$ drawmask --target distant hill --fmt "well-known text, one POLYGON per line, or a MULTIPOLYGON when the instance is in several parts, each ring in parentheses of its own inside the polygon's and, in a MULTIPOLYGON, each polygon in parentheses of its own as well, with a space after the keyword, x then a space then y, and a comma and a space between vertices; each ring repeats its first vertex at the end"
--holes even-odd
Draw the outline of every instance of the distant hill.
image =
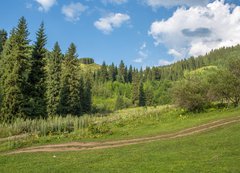
POLYGON ((218 49, 214 50, 210 52, 204 56, 195 57, 191 57, 187 59, 182 60, 170 65, 157 67, 149 68, 145 69, 145 73, 153 73, 150 75, 153 75, 155 79, 160 80, 174 80, 172 81, 178 80, 178 79, 183 77, 185 69, 186 70, 195 70, 202 67, 214 65, 212 66, 225 66, 231 58, 240 58, 240 45, 235 46, 226 48, 225 47, 218 49))

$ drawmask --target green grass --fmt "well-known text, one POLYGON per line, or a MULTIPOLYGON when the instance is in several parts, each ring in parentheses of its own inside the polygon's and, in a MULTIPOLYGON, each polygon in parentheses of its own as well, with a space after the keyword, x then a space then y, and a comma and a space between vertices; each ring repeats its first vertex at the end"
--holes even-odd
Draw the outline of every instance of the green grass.
POLYGON ((202 172, 223 173, 227 172, 236 173, 240 171, 240 145, 239 141, 240 133, 240 124, 236 124, 216 129, 205 133, 173 140, 159 141, 143 144, 128 146, 119 148, 99 150, 72 152, 50 153, 37 153, 21 154, 6 156, 0 156, 0 172, 14 172, 23 173, 34 172, 59 172, 81 172, 85 173, 98 172, 106 173, 111 172, 138 173, 147 172, 145 173, 158 172, 202 172))
MULTIPOLYGON (((55 118, 47 120, 43 120, 28 122, 26 127, 22 124, 26 122, 18 123, 25 128, 29 126, 33 128, 31 136, 23 140, 19 140, 0 142, 0 152, 2 152, 18 148, 29 146, 34 146, 53 143, 63 143, 73 141, 101 141, 110 140, 129 139, 138 137, 149 136, 177 131, 183 129, 205 123, 227 117, 240 116, 240 108, 231 109, 213 110, 208 110, 208 112, 196 114, 186 113, 184 111, 167 106, 163 107, 137 108, 128 109, 117 111, 106 116, 100 114, 99 117, 87 117, 76 118, 72 117, 62 118, 55 118), (56 124, 58 124, 61 130, 56 133, 43 133, 46 125, 50 132, 57 128, 56 124), (83 119, 84 125, 77 126, 75 122, 81 122, 83 119), (43 130, 41 133, 37 132, 38 126, 40 124, 40 131, 43 130), (63 129, 73 129, 73 131, 68 132, 63 129), (60 121, 63 125, 59 125, 60 121), (69 123, 71 127, 68 127, 69 123)), ((6 129, 13 129, 11 126, 6 129)), ((17 130, 18 125, 17 123, 16 128, 17 130)))

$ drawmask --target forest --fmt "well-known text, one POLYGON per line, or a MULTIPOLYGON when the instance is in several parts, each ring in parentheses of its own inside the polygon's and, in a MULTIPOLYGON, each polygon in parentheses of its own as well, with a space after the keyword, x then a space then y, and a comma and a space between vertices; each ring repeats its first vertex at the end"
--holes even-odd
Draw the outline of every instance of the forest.
POLYGON ((90 58, 80 58, 77 53, 75 44, 71 43, 66 53, 62 53, 60 46, 57 41, 51 50, 46 50, 47 39, 44 23, 41 23, 39 29, 36 33, 36 39, 32 45, 30 43, 26 18, 22 17, 15 28, 13 28, 9 34, 3 28, 0 32, 0 121, 13 123, 16 118, 30 119, 41 118, 46 118, 50 116, 64 116, 68 115, 77 116, 88 114, 107 112, 126 108, 154 106, 170 104, 174 104, 188 111, 195 112, 203 111, 206 108, 217 106, 238 106, 240 99, 240 46, 238 45, 233 47, 214 50, 204 56, 194 57, 188 58, 167 66, 155 67, 148 67, 145 69, 138 69, 131 66, 127 67, 122 60, 117 66, 113 63, 108 65, 104 62, 100 65, 95 64, 94 59, 90 58))

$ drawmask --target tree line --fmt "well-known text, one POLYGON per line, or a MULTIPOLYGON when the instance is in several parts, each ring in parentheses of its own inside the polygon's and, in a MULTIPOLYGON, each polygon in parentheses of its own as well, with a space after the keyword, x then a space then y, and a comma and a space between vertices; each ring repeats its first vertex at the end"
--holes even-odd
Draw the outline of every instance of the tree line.
POLYGON ((11 121, 17 117, 26 118, 44 117, 54 115, 68 115, 66 114, 79 115, 91 111, 91 107, 92 103, 91 98, 91 77, 81 75, 77 57, 76 47, 72 42, 70 45, 66 53, 67 54, 62 54, 59 44, 56 42, 52 51, 48 51, 45 47, 47 42, 47 38, 43 22, 36 34, 36 40, 33 45, 30 45, 29 34, 26 19, 23 17, 19 19, 18 26, 12 29, 8 38, 7 37, 7 32, 3 30, 0 31, 0 102, 1 120, 6 121, 11 121))
POLYGON ((19 19, 17 27, 13 28, 9 34, 4 30, 0 30, 0 112, 1 120, 10 121, 17 117, 28 118, 32 118, 45 117, 55 115, 65 115, 69 114, 78 116, 86 113, 120 109, 139 106, 153 106, 167 104, 174 102, 178 105, 190 111, 202 110, 213 102, 230 103, 239 104, 239 95, 238 97, 240 82, 238 85, 239 75, 239 63, 237 60, 240 53, 240 46, 238 45, 233 47, 220 49, 212 51, 204 56, 194 57, 182 60, 170 65, 158 67, 148 67, 144 69, 138 69, 131 66, 126 66, 123 60, 117 65, 113 64, 107 65, 104 61, 101 66, 95 64, 92 58, 78 58, 76 47, 72 42, 64 55, 61 50, 60 46, 57 41, 51 51, 46 49, 47 38, 43 22, 36 34, 36 41, 31 45, 28 38, 29 34, 26 21, 24 17, 19 19), (92 71, 87 68, 92 67, 96 66, 92 71), (234 58, 237 61, 229 61, 234 58), (79 64, 86 64, 83 67, 79 64))

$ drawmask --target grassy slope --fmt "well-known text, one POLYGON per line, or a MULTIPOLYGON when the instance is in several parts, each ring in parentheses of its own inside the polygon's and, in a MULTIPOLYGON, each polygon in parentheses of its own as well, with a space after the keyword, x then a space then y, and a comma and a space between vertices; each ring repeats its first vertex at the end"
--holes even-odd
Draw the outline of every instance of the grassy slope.
POLYGON ((60 135, 52 136, 39 137, 34 135, 25 140, 21 140, 0 142, 0 152, 22 147, 31 146, 35 146, 50 143, 61 143, 73 141, 93 141, 110 140, 114 140, 132 138, 147 136, 153 136, 159 134, 167 133, 177 131, 186 128, 209 122, 215 120, 227 117, 232 117, 240 115, 240 109, 218 110, 210 111, 206 113, 192 114, 188 114, 182 115, 183 111, 172 109, 169 111, 162 107, 158 108, 148 108, 147 110, 143 108, 128 109, 116 112, 109 116, 97 119, 98 122, 105 122, 99 126, 102 130, 108 129, 111 133, 106 132, 102 134, 93 134, 87 131, 85 135, 81 137, 81 132, 74 132, 70 134, 64 134, 60 135))
POLYGON ((112 149, 89 151, 73 152, 51 153, 45 153, 23 154, 7 156, 0 156, 0 172, 72 172, 101 172, 105 173, 110 172, 123 172, 127 173, 140 172, 216 172, 238 172, 240 169, 240 144, 238 140, 240 136, 240 124, 234 124, 236 125, 229 126, 193 136, 187 137, 180 139, 154 142, 146 144, 136 145, 112 149))

